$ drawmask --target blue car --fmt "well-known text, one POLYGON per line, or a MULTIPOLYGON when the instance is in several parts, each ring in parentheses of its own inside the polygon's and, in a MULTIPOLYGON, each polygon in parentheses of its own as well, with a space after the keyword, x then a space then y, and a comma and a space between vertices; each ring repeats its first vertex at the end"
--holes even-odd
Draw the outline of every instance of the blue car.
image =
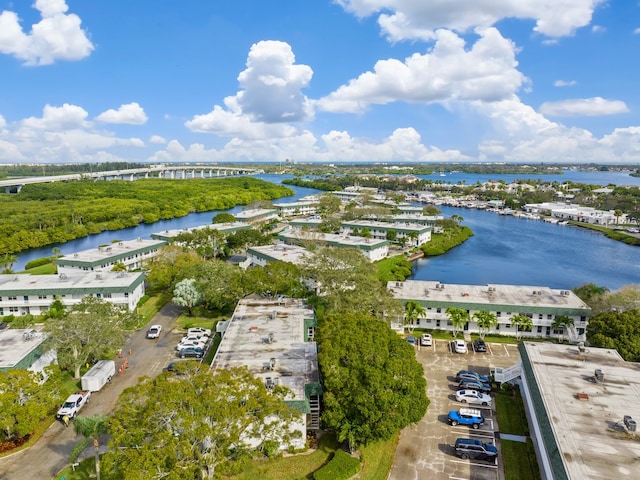
POLYGON ((415 345, 416 343, 416 338, 412 336, 408 336, 407 339, 407 340, 411 345, 415 345))
POLYGON ((454 410, 450 411, 448 415, 448 421, 452 426, 461 425, 468 425, 475 429, 479 429, 479 426, 483 424, 485 420, 480 410, 468 408, 462 408, 458 411, 454 410))
POLYGON ((459 389, 475 390, 479 392, 489 394, 491 391, 491 385, 486 383, 474 381, 475 380, 466 379, 462 378, 458 385, 459 389))

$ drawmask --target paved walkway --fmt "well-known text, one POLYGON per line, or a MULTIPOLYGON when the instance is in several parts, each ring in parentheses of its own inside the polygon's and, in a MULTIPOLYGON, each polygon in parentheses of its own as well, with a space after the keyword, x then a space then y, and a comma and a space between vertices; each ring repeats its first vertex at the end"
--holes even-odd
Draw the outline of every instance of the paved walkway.
MULTIPOLYGON (((167 363, 167 359, 174 355, 175 335, 171 335, 171 330, 182 309, 169 302, 156 314, 150 323, 163 325, 163 334, 157 342, 145 339, 146 329, 144 328, 131 335, 123 349, 123 359, 116 359, 116 369, 128 357, 128 367, 122 376, 117 376, 99 392, 93 394, 89 403, 81 411, 81 416, 89 416, 97 414, 108 414, 114 409, 120 393, 125 389, 136 384, 141 376, 151 376, 159 374, 167 363), (132 356, 126 355, 132 350, 132 356)), ((0 480, 51 479, 68 464, 71 452, 81 437, 76 436, 72 424, 67 429, 59 422, 54 422, 39 440, 29 448, 0 459, 0 480)), ((93 455, 93 447, 84 451, 85 456, 93 455)))

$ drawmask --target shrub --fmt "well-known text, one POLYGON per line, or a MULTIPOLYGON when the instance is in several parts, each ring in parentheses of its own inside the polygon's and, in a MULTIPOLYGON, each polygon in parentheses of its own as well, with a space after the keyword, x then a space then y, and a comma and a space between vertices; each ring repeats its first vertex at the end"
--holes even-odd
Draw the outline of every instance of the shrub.
POLYGON ((24 269, 27 270, 51 263, 53 258, 49 257, 44 257, 42 258, 36 259, 26 263, 24 269))
POLYGON ((320 469, 313 473, 314 480, 346 480, 357 474, 360 470, 360 461, 341 450, 337 450, 332 459, 320 469))

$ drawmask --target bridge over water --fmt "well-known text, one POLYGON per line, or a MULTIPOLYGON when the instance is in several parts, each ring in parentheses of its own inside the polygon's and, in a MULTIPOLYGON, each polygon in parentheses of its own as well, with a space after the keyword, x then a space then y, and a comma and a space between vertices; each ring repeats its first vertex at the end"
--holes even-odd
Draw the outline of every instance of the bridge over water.
POLYGON ((263 172, 260 170, 235 167, 226 167, 210 165, 206 166, 148 166, 150 167, 107 171, 51 176, 28 177, 4 180, 0 181, 0 189, 4 189, 4 193, 19 193, 25 184, 50 183, 60 181, 71 181, 91 178, 96 180, 126 180, 131 181, 141 178, 164 178, 177 179, 200 178, 212 178, 228 176, 247 175, 263 172))

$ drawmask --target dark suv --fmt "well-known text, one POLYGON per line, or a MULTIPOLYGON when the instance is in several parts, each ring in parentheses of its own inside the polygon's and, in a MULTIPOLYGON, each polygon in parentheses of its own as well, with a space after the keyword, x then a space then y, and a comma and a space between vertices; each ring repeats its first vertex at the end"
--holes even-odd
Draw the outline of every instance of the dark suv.
POLYGON ((476 439, 458 438, 455 442, 455 449, 456 455, 463 459, 494 459, 497 455, 497 449, 494 444, 485 443, 476 439))

